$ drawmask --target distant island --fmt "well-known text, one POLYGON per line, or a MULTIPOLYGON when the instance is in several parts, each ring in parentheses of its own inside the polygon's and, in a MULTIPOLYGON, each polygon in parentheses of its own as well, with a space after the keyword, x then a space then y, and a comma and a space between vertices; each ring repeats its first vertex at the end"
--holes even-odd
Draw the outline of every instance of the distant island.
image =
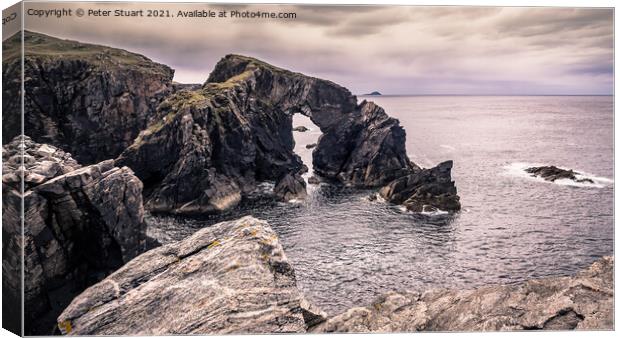
POLYGON ((378 96, 382 95, 381 93, 377 91, 373 91, 373 92, 367 94, 363 94, 363 95, 368 96, 372 95, 373 96, 378 96))

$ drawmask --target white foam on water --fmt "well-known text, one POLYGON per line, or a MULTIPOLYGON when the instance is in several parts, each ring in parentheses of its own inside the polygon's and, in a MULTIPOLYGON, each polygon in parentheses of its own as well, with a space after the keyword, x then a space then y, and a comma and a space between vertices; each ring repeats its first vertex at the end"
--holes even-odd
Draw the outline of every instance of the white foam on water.
POLYGON ((448 145, 442 145, 444 144, 440 145, 440 147, 446 149, 450 151, 454 151, 456 148, 452 146, 448 145))
POLYGON ((425 205, 422 212, 419 213, 426 216, 430 216, 432 217, 437 216, 441 216, 449 214, 449 212, 437 208, 437 209, 430 211, 426 211, 426 205, 425 205))
MULTIPOLYGON (((389 205, 395 209, 399 210, 400 212, 412 214, 418 214, 433 217, 446 215, 451 213, 440 209, 436 209, 431 211, 426 211, 426 204, 424 207, 422 212, 416 212, 408 210, 406 206, 402 205, 395 205, 388 202, 378 193, 376 193, 376 202, 380 203, 384 203, 389 205)), ((369 200, 368 196, 363 198, 364 199, 369 200)))
MULTIPOLYGON (((578 179, 589 179, 593 181, 593 183, 587 182, 578 182, 568 179, 561 179, 553 181, 548 181, 541 177, 530 174, 525 171, 527 168, 534 167, 545 166, 542 164, 529 163, 521 162, 515 162, 508 165, 504 166, 505 172, 503 173, 505 176, 518 177, 544 183, 555 184, 565 186, 595 188, 603 188, 614 182, 613 180, 608 178, 599 176, 576 169, 573 169, 575 173, 575 177, 578 179)), ((570 170, 562 167, 557 167, 561 169, 570 170)))

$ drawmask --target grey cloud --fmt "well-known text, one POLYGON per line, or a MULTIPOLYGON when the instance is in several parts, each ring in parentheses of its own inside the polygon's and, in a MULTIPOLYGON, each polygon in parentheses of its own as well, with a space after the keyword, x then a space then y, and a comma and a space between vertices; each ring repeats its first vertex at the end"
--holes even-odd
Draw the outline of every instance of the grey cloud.
MULTIPOLYGON (((296 20, 239 20, 177 19, 163 25, 160 21, 111 18, 98 20, 48 20, 29 18, 27 28, 52 35, 122 48, 139 53, 177 69, 177 80, 181 82, 203 82, 217 61, 225 54, 238 53, 258 57, 276 65, 339 82, 356 93, 379 89, 387 93, 489 93, 503 90, 515 94, 520 91, 548 93, 553 90, 569 93, 611 93, 613 87, 608 79, 613 66, 613 9, 600 9, 465 7, 352 6, 232 5, 156 4, 173 10, 198 8, 251 10, 258 9, 280 12, 297 12, 296 20)), ((117 7, 123 5, 106 3, 100 6, 117 7)), ((135 4, 123 4, 129 8, 135 8, 135 4)))
POLYGON ((549 34, 556 34, 561 32, 578 30, 589 27, 605 27, 609 30, 613 30, 612 24, 613 12, 608 9, 584 9, 562 8, 555 9, 553 15, 549 15, 549 10, 544 8, 533 8, 524 12, 520 11, 513 15, 508 17, 497 24, 497 29, 511 35, 518 35, 526 37, 549 34))

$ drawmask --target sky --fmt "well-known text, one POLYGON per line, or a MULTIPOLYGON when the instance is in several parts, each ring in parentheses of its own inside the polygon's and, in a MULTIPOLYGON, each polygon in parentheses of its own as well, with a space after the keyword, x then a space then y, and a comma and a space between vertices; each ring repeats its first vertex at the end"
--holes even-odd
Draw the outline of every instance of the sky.
POLYGON ((232 6, 191 4, 64 3, 60 4, 27 4, 32 9, 66 8, 101 9, 168 9, 175 15, 180 10, 257 10, 297 14, 295 19, 189 18, 73 17, 65 18, 25 16, 26 29, 70 39, 113 46, 142 54, 175 69, 175 81, 183 83, 203 83, 218 60, 231 53, 253 56, 280 67, 333 81, 348 88, 356 95, 374 91, 395 95, 555 95, 613 95, 613 9, 529 7, 456 7, 382 6, 317 6, 263 5, 232 6))

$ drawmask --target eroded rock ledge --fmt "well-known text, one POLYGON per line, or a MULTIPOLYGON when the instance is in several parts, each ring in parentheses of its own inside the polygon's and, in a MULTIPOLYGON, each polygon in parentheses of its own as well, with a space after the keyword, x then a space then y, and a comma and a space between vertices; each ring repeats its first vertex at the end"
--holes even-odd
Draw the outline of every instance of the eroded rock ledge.
POLYGON ((482 287, 472 290, 434 290, 423 293, 411 292, 391 292, 380 298, 368 307, 357 307, 331 318, 313 329, 312 333, 341 332, 385 332, 442 331, 463 331, 540 330, 610 330, 614 328, 613 308, 614 294, 613 273, 614 257, 604 257, 585 270, 572 277, 557 277, 533 280, 517 285, 499 285, 482 287))
MULTIPOLYGON (((68 153, 49 145, 36 143, 25 136, 23 151, 24 173, 24 222, 25 230, 24 267, 25 275, 24 298, 26 313, 25 324, 26 334, 51 334, 55 318, 76 294, 118 268, 144 250, 145 238, 145 225, 143 221, 142 184, 127 167, 119 168, 114 166, 111 160, 84 167, 78 164, 68 153)), ((17 137, 3 148, 3 289, 10 293, 19 294, 21 279, 21 264, 22 244, 20 213, 22 196, 20 192, 22 151, 21 138, 17 137)))
POLYGON ((74 299, 58 319, 58 326, 64 334, 87 335, 150 335, 306 332, 308 327, 324 320, 323 314, 309 305, 297 288, 295 274, 284 253, 277 236, 267 223, 251 217, 245 217, 235 221, 223 222, 201 230, 183 240, 151 250, 139 256, 99 283, 91 287, 74 299))

